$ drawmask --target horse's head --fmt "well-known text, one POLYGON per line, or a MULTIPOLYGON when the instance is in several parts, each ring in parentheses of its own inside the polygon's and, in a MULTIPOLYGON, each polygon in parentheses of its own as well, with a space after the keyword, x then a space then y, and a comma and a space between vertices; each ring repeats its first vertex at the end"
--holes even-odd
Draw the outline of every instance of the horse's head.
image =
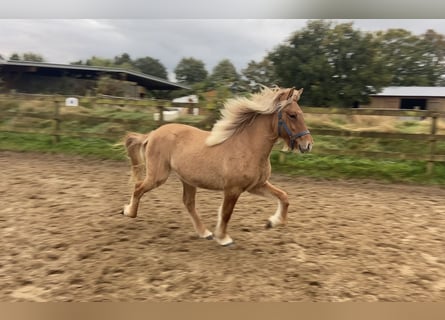
POLYGON ((313 144, 313 139, 305 123, 302 110, 298 104, 298 101, 304 89, 296 90, 293 88, 281 90, 275 100, 277 109, 278 123, 278 134, 287 144, 292 151, 296 146, 302 153, 311 151, 313 144))

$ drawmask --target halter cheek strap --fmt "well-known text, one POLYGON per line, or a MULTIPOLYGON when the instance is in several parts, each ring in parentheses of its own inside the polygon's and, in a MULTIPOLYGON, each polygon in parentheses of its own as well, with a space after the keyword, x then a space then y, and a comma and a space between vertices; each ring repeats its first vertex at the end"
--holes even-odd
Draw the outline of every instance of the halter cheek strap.
POLYGON ((282 128, 285 130, 289 137, 290 141, 290 146, 291 150, 293 150, 295 145, 295 141, 299 138, 308 134, 310 134, 310 130, 307 130, 294 134, 292 132, 289 128, 283 118, 281 109, 278 113, 278 134, 280 134, 280 129, 282 128))

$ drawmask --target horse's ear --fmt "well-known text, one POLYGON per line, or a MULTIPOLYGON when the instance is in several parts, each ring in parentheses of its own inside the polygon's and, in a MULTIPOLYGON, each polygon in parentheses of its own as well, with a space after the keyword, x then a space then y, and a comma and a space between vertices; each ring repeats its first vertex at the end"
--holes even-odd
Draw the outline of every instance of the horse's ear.
POLYGON ((292 97, 293 97, 294 92, 295 88, 291 88, 288 93, 286 100, 288 100, 292 97))
POLYGON ((299 100, 303 92, 303 88, 302 88, 296 92, 298 93, 297 96, 297 102, 299 100))

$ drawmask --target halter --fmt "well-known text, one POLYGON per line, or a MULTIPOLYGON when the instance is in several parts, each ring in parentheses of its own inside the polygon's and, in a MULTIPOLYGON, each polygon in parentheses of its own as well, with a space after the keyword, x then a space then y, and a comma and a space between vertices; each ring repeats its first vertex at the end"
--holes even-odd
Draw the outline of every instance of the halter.
POLYGON ((280 109, 278 112, 278 136, 280 133, 280 129, 282 128, 285 130, 289 137, 290 141, 290 146, 291 150, 293 150, 295 145, 295 141, 299 138, 306 135, 310 134, 310 130, 306 130, 295 134, 294 135, 283 119, 282 112, 283 108, 292 103, 292 101, 293 97, 290 97, 286 102, 284 106, 282 108, 280 104, 278 105, 280 109))

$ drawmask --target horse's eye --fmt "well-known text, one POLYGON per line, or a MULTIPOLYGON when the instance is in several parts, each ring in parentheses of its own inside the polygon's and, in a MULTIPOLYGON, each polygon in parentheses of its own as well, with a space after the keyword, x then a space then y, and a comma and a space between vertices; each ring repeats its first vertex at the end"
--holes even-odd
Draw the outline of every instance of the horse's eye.
POLYGON ((297 119, 297 115, 295 114, 289 114, 288 116, 292 119, 297 119))

